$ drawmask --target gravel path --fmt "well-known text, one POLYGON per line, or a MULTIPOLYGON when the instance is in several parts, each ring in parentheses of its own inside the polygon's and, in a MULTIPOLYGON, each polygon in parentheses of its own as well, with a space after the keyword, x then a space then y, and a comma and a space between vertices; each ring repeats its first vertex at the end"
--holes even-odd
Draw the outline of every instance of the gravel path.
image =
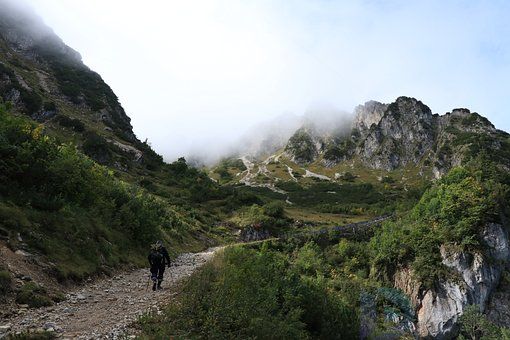
POLYGON ((68 339, 116 339, 129 333, 129 326, 142 314, 148 311, 158 311, 161 306, 169 302, 175 292, 171 288, 180 280, 190 275, 209 260, 219 248, 215 248, 199 253, 188 253, 180 255, 165 272, 164 290, 153 292, 147 285, 149 278, 149 269, 140 269, 96 282, 92 283, 66 295, 67 299, 55 306, 30 310, 22 308, 18 311, 19 314, 6 320, 0 320, 0 326, 5 327, 4 331, 8 329, 8 333, 2 335, 13 334, 23 331, 33 330, 54 332, 59 338, 68 339))

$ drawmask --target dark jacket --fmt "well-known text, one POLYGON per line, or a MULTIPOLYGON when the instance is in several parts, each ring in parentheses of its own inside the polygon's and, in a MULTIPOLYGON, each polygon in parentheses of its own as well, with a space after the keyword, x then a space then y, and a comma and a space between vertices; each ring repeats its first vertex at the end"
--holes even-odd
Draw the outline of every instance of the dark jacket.
POLYGON ((152 250, 148 257, 148 260, 151 267, 163 267, 170 264, 170 259, 169 254, 165 247, 162 247, 158 250, 152 250))

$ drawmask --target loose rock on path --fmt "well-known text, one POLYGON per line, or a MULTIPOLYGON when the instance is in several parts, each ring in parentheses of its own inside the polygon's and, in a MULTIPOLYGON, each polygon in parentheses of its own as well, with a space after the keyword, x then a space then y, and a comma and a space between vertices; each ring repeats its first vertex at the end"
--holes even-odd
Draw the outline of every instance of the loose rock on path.
POLYGON ((6 320, 1 320, 0 324, 8 334, 14 334, 25 331, 44 331, 54 332, 59 338, 68 339, 115 339, 126 335, 130 325, 141 315, 149 311, 158 312, 160 307, 169 301, 175 293, 171 288, 175 286, 176 282, 190 275, 209 260, 219 248, 215 248, 199 253, 186 253, 179 256, 165 272, 164 289, 153 292, 151 282, 148 287, 149 275, 149 269, 140 269, 96 282, 92 283, 66 295, 66 300, 54 306, 28 310, 6 320))

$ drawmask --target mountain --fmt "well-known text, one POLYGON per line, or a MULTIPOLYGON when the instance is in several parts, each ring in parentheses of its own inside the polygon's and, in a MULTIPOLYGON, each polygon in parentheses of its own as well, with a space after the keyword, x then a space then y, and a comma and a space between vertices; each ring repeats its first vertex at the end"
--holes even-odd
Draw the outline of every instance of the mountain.
MULTIPOLYGON (((495 128, 485 117, 463 108, 438 116, 416 98, 400 97, 388 104, 371 101, 357 107, 349 120, 343 113, 326 110, 300 118, 289 117, 261 127, 241 145, 239 155, 222 160, 207 172, 190 166, 184 157, 170 164, 134 135, 130 121, 110 87, 82 62, 80 55, 65 44, 35 16, 5 0, 0 0, 0 275, 0 338, 11 331, 10 321, 27 316, 26 309, 48 306, 65 298, 61 292, 78 281, 82 293, 68 298, 78 308, 89 302, 85 293, 97 283, 86 283, 99 275, 114 276, 126 267, 145 267, 148 245, 162 239, 172 255, 235 241, 180 287, 173 303, 140 319, 135 332, 145 338, 191 337, 200 338, 397 338, 401 337, 452 338, 460 334, 466 338, 504 338, 509 336, 510 225, 510 135, 495 128), (236 242, 268 238, 272 239, 243 245, 236 242)), ((114 293, 125 289, 113 278, 114 289, 98 289, 114 300, 114 293)), ((67 308, 57 320, 81 323, 67 308)), ((45 329, 58 330, 52 319, 45 318, 45 329)), ((128 319, 116 326, 128 329, 128 319)), ((40 321, 23 321, 23 328, 40 321)), ((136 283, 130 287, 143 294, 136 283)))
MULTIPOLYGON (((381 181, 385 176, 392 176, 398 181, 409 182, 419 177, 434 179, 440 178, 452 168, 461 165, 478 156, 485 155, 495 161, 504 169, 510 169, 510 134, 495 128, 491 122, 479 114, 464 108, 455 109, 442 115, 432 113, 431 109, 416 98, 400 97, 389 104, 370 101, 355 108, 351 121, 340 127, 326 131, 317 128, 313 121, 304 124, 294 132, 283 147, 264 160, 257 160, 256 153, 245 157, 254 163, 254 171, 260 175, 256 182, 260 184, 275 183, 279 181, 299 181, 311 177, 333 181, 343 180, 345 174, 373 182, 381 181)), ((234 170, 231 174, 235 181, 246 182, 246 173, 234 170)))
POLYGON ((71 141, 79 145, 85 153, 100 163, 125 171, 133 167, 142 166, 156 167, 162 163, 161 157, 152 151, 148 144, 139 141, 133 132, 129 118, 120 104, 116 95, 100 76, 83 64, 80 54, 68 46, 38 17, 20 5, 7 1, 1 1, 0 24, 0 96, 5 102, 9 101, 15 112, 24 114, 39 122, 44 124, 49 133, 58 137, 65 141, 71 141))
MULTIPOLYGON (((117 270, 121 266, 145 265, 148 245, 158 239, 165 240, 174 255, 182 251, 203 249, 231 235, 230 230, 219 231, 212 227, 221 218, 209 201, 222 205, 228 200, 232 210, 240 203, 231 199, 231 190, 218 187, 206 174, 188 165, 184 158, 168 165, 146 142, 141 142, 133 132, 130 120, 112 90, 99 75, 83 64, 80 54, 68 46, 34 14, 12 1, 0 0, 0 251, 4 254, 18 252, 23 260, 37 265, 39 276, 50 282, 48 292, 52 294, 63 288, 62 284, 117 270)), ((0 303, 14 299, 22 290, 21 283, 10 279, 25 272, 25 267, 18 268, 2 258, 0 265, 0 303)), ((53 303, 44 296, 45 303, 53 303)), ((40 282, 34 282, 35 290, 40 282)))
POLYGON ((292 159, 302 164, 319 160, 327 167, 332 167, 343 161, 358 158, 369 168, 390 171, 409 165, 417 166, 421 168, 431 167, 435 178, 439 177, 453 167, 461 164, 471 157, 482 151, 493 153, 504 166, 508 166, 508 134, 498 130, 485 118, 467 109, 456 109, 443 115, 432 114, 431 109, 415 98, 399 97, 392 104, 387 104, 371 101, 357 107, 350 135, 338 135, 331 137, 317 136, 300 130, 290 139, 285 150, 292 159))

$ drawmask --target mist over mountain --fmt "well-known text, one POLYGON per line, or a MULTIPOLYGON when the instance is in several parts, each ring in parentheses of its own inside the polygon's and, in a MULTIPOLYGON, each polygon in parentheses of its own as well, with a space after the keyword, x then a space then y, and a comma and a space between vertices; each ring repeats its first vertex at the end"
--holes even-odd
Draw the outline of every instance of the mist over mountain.
POLYGON ((506 15, 509 5, 500 1, 487 3, 473 1, 467 5, 436 0, 426 2, 386 1, 332 1, 313 4, 305 0, 288 3, 262 0, 255 3, 244 1, 228 4, 224 1, 182 2, 153 1, 147 6, 138 1, 98 1, 27 0, 68 45, 80 51, 86 64, 100 74, 114 90, 131 119, 136 134, 142 141, 146 139, 168 162, 187 155, 190 149, 203 149, 217 143, 223 147, 233 143, 251 127, 287 112, 301 116, 310 105, 328 103, 342 110, 351 111, 357 105, 371 99, 387 104, 402 95, 418 98, 429 105, 434 112, 443 113, 454 107, 466 107, 484 114, 500 129, 509 129, 504 108, 498 104, 505 100, 508 86, 508 28, 506 15), (481 85, 487 91, 478 91, 481 85))
POLYGON ((210 145, 206 150, 198 148, 192 149, 187 154, 192 163, 210 166, 216 164, 220 159, 225 158, 248 156, 257 159, 267 157, 285 146, 290 138, 298 128, 305 126, 315 131, 319 134, 338 134, 345 133, 350 130, 354 115, 350 113, 333 108, 327 107, 315 107, 307 110, 303 115, 285 114, 279 116, 271 120, 257 124, 248 128, 246 133, 241 137, 228 142, 220 143, 212 141, 210 145))

